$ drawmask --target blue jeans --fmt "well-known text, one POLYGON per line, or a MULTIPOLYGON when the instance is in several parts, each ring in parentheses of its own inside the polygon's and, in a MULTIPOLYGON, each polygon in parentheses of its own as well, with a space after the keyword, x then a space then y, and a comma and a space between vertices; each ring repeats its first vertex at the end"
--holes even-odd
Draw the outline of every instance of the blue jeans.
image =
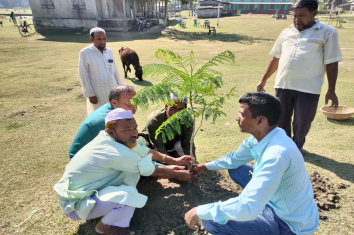
MULTIPOLYGON (((215 222, 211 220, 202 220, 203 225, 207 232, 216 235, 233 235, 237 234, 242 235, 256 235, 260 234, 269 235, 277 234, 288 235, 292 235, 294 234, 290 229, 286 223, 280 219, 267 204, 264 209, 258 216, 255 220, 247 221, 229 221, 225 224, 220 224, 215 222)), ((236 169, 229 170, 229 174, 232 179, 243 188, 247 185, 251 178, 249 171, 253 172, 253 168, 247 165, 244 165, 236 169)))

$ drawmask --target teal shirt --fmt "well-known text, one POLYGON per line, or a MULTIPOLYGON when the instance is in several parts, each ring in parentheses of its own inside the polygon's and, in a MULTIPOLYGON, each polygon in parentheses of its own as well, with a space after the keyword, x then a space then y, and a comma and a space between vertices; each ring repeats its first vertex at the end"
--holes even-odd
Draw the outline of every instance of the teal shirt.
POLYGON ((148 176, 154 172, 155 168, 151 160, 151 154, 146 155, 150 149, 145 147, 144 143, 139 144, 134 152, 124 145, 117 142, 104 131, 101 131, 97 137, 81 149, 69 163, 66 167, 64 174, 60 181, 54 187, 55 191, 57 192, 61 207, 64 213, 70 213, 74 211, 84 221, 95 204, 95 200, 91 199, 91 195, 95 193, 100 200, 124 204, 134 207, 143 207, 147 200, 147 196, 138 193, 136 187, 141 175, 148 176))
POLYGON ((319 218, 318 209, 315 201, 310 179, 302 156, 295 144, 286 134, 284 129, 276 128, 269 133, 259 142, 253 136, 245 140, 241 145, 236 152, 232 152, 212 162, 206 163, 206 167, 210 170, 225 169, 235 169, 242 165, 254 160, 254 170, 252 178, 239 196, 223 202, 219 202, 198 206, 197 213, 199 218, 205 220, 212 220, 221 224, 225 224, 228 220, 243 221, 254 220, 267 204, 273 209, 275 214, 281 219, 288 224, 289 228, 296 234, 313 234, 319 224, 319 218))
POLYGON ((75 154, 83 147, 91 141, 97 136, 100 131, 105 130, 105 118, 108 113, 115 108, 108 102, 96 110, 84 120, 75 136, 71 146, 68 153, 69 153, 69 158, 72 159, 75 154))

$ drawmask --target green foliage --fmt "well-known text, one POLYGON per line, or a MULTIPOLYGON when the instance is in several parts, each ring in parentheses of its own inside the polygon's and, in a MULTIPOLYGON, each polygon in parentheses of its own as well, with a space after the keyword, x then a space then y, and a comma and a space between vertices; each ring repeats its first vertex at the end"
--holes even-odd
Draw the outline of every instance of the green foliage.
POLYGON ((192 50, 189 55, 183 57, 173 51, 167 50, 159 49, 155 51, 155 56, 164 60, 164 64, 149 64, 144 66, 144 75, 153 77, 165 76, 160 84, 140 90, 137 94, 134 100, 134 105, 144 110, 148 108, 150 103, 166 102, 169 98, 169 94, 173 93, 181 100, 186 96, 189 101, 189 108, 172 116, 157 130, 155 138, 160 134, 164 143, 168 139, 170 140, 174 138, 173 130, 180 134, 182 124, 191 125, 192 122, 194 131, 191 142, 192 143, 204 119, 212 118, 214 122, 218 116, 225 115, 221 110, 226 98, 230 98, 235 88, 232 88, 228 94, 217 93, 217 89, 221 88, 223 84, 222 73, 214 69, 218 65, 231 62, 233 63, 235 58, 234 54, 230 51, 225 51, 217 55, 204 64, 199 63, 195 61, 195 56, 192 50), (201 118, 200 124, 197 130, 195 128, 195 122, 197 118, 201 118))

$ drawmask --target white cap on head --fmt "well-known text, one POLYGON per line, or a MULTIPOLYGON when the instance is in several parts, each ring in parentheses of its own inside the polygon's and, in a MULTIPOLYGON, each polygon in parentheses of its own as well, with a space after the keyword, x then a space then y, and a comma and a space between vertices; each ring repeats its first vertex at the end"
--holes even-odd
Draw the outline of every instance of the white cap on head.
POLYGON ((188 101, 187 97, 184 97, 184 98, 180 100, 181 99, 177 99, 179 98, 172 93, 170 93, 170 100, 174 100, 175 101, 187 103, 188 101))
POLYGON ((99 27, 94 27, 96 28, 92 28, 90 31, 90 35, 93 33, 102 32, 106 34, 105 30, 99 27))
POLYGON ((127 110, 120 108, 118 108, 111 111, 106 115, 105 120, 105 124, 109 123, 109 122, 118 120, 123 119, 133 119, 133 115, 131 110, 127 110))

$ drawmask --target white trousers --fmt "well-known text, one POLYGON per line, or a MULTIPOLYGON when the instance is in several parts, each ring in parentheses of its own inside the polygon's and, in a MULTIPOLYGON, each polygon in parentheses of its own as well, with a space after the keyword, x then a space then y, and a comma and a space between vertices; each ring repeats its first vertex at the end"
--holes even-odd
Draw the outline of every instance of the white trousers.
MULTIPOLYGON (((107 225, 123 227, 129 227, 131 219, 134 213, 135 207, 128 206, 123 204, 103 201, 99 200, 93 193, 92 197, 96 202, 94 206, 86 219, 88 220, 100 217, 103 224, 107 225)), ((65 215, 68 217, 77 220, 81 220, 79 216, 74 212, 65 215)))

